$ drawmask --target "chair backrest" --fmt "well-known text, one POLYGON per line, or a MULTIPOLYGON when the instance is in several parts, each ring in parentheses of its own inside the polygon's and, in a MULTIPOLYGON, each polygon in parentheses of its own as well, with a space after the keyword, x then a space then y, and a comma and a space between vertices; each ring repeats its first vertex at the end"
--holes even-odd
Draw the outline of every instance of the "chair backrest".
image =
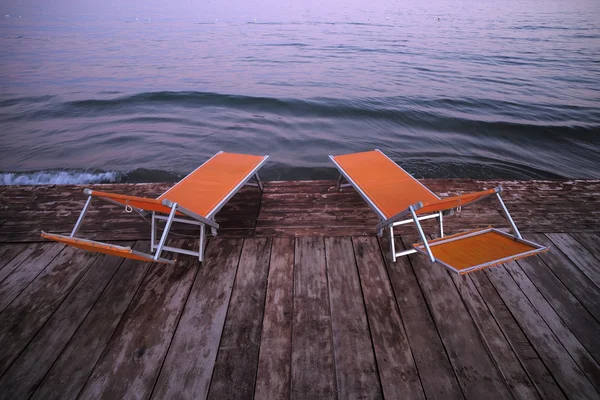
POLYGON ((220 208, 229 195, 233 192, 251 176, 266 158, 265 156, 258 156, 220 152, 199 167, 159 197, 158 200, 166 199, 179 205, 203 217, 209 218, 214 212, 220 208))
POLYGON ((391 217, 413 205, 419 202, 427 203, 438 201, 440 198, 423 185, 379 150, 336 156, 331 158, 355 185, 360 188, 379 212, 384 219, 391 217))

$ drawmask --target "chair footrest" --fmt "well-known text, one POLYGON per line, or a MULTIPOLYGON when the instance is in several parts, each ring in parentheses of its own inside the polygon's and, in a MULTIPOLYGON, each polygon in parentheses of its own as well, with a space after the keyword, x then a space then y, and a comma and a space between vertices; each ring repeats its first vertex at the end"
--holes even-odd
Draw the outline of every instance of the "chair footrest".
MULTIPOLYGON (((428 242, 436 262, 461 275, 481 269, 537 254, 548 250, 548 248, 536 243, 522 239, 499 230, 490 227, 461 233, 454 235, 436 239, 428 242)), ((425 247, 421 242, 412 246, 420 253, 427 254, 425 247)))
POLYGON ((154 261, 154 257, 150 254, 139 252, 134 250, 129 247, 120 246, 101 242, 61 235, 42 232, 41 237, 63 243, 78 248, 89 251, 129 258, 141 261, 162 263, 167 264, 171 264, 175 261, 162 258, 154 261))

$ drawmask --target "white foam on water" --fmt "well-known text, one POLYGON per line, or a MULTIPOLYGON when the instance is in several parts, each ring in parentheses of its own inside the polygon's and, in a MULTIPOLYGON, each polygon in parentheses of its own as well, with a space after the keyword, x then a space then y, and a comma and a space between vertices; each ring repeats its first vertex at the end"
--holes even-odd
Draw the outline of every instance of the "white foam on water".
POLYGON ((53 184, 73 184, 102 183, 117 182, 120 177, 120 173, 112 171, 100 172, 70 171, 49 170, 47 171, 25 172, 4 172, 0 173, 0 185, 30 185, 53 184))

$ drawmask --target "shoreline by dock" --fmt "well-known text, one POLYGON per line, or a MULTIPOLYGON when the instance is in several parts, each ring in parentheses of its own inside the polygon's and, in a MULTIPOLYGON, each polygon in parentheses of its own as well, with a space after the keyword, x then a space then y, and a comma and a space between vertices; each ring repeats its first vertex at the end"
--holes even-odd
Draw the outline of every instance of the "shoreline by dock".
MULTIPOLYGON (((376 215, 351 187, 336 192, 335 181, 266 181, 264 194, 251 187, 243 188, 223 209, 216 218, 221 227, 218 235, 230 237, 320 236, 359 236, 375 234, 376 215)), ((423 179, 425 185, 442 197, 503 186, 502 196, 518 226, 525 232, 541 233, 548 232, 600 232, 600 180, 544 180, 520 181, 456 179, 423 179)), ((167 183, 140 184, 0 186, 0 242, 18 242, 41 241, 39 234, 41 230, 59 233, 69 233, 85 201, 84 188, 89 187, 120 193, 152 197, 156 197, 173 184, 167 183)), ((90 239, 103 240, 143 240, 148 238, 148 223, 135 214, 127 214, 117 207, 95 201, 81 229, 82 235, 88 234, 90 239)), ((459 216, 445 220, 448 233, 488 226, 508 227, 495 200, 485 200, 464 209, 459 216)))

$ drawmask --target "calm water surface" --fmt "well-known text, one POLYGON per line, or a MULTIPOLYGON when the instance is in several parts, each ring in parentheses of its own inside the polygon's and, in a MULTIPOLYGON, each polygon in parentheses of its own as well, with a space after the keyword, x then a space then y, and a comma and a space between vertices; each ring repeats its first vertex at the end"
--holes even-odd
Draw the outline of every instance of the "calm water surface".
POLYGON ((0 183, 127 181, 177 180, 219 150, 272 155, 262 174, 268 179, 328 179, 336 176, 326 155, 380 148, 417 177, 530 178, 600 178, 600 2, 596 0, 557 0, 486 2, 467 0, 421 2, 411 1, 234 1, 189 2, 180 0, 59 2, 7 0, 0 7, 0 183))

